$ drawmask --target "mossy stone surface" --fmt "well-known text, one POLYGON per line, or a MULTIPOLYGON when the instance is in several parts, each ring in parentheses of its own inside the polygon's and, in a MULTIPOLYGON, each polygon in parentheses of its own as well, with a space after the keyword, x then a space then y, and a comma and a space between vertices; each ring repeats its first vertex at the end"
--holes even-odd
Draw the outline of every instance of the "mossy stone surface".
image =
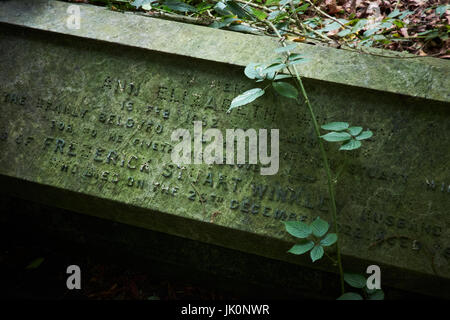
MULTIPOLYGON (((0 170, 3 192, 8 192, 112 220, 325 270, 335 270, 325 260, 311 264, 308 256, 297 257, 285 253, 296 240, 286 233, 282 221, 295 219, 310 222, 318 216, 331 222, 325 176, 308 112, 304 106, 300 106, 271 92, 246 107, 226 113, 232 98, 256 85, 245 78, 241 67, 26 29, 2 26, 0 33, 0 62, 2 73, 0 80, 0 170), (256 165, 187 165, 180 169, 170 161, 171 132, 179 127, 193 131, 193 120, 204 122, 204 128, 280 129, 280 170, 275 176, 262 176, 256 165)), ((416 98, 305 78, 306 87, 320 123, 344 121, 371 129, 375 134, 361 149, 350 153, 338 152, 336 145, 327 145, 332 168, 336 171, 346 155, 348 164, 337 184, 337 202, 344 257, 348 270, 363 272, 370 263, 382 266, 383 280, 413 290, 434 291, 432 283, 440 283, 448 288, 450 251, 450 178, 448 166, 450 162, 450 111, 448 103, 416 98)))

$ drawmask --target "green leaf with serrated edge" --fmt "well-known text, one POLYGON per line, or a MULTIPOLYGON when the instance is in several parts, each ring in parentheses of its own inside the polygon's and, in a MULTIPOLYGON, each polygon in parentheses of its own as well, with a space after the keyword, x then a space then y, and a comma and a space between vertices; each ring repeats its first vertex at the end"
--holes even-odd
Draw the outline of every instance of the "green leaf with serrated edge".
POLYGON ((357 288, 362 288, 366 286, 366 278, 363 276, 359 274, 351 273, 344 273, 344 280, 351 286, 357 288))
POLYGON ((354 150, 360 148, 362 144, 361 143, 360 141, 353 139, 351 139, 351 140, 344 144, 338 149, 342 151, 347 151, 354 150))
POLYGON ((339 300, 363 300, 362 296, 356 293, 350 292, 346 293, 345 293, 338 298, 336 299, 339 300))
POLYGON ((297 244, 294 245, 288 252, 296 255, 300 255, 305 253, 312 249, 314 246, 314 242, 310 240, 305 240, 304 242, 297 244))
POLYGON ((326 247, 329 246, 333 245, 337 240, 338 238, 337 234, 333 233, 328 233, 320 242, 321 245, 326 247))
POLYGON ((322 246, 320 245, 316 245, 310 252, 310 256, 313 262, 314 262, 322 258, 324 254, 324 250, 322 246))
POLYGON ((251 89, 236 97, 232 100, 230 107, 228 110, 229 111, 237 107, 250 103, 256 99, 264 94, 266 92, 262 89, 258 88, 253 88, 255 89, 251 89))
POLYGON ((319 217, 317 217, 310 225, 312 232, 316 237, 321 237, 324 235, 325 235, 329 228, 329 223, 323 220, 319 217))
POLYGON ((347 129, 350 134, 354 136, 356 136, 362 132, 363 128, 358 126, 352 126, 354 127, 350 127, 347 129))
POLYGON ((297 47, 297 44, 293 43, 295 44, 291 44, 284 47, 279 47, 274 50, 277 53, 281 53, 293 50, 294 49, 297 47))
POLYGON ((345 132, 331 132, 321 136, 320 137, 327 141, 332 142, 336 142, 345 141, 351 139, 351 135, 345 132))
POLYGON ((45 259, 41 257, 39 258, 38 258, 34 260, 28 265, 27 265, 25 269, 30 270, 38 268, 43 262, 45 259))
POLYGON ((282 69, 286 68, 286 65, 282 63, 275 63, 270 65, 263 70, 263 73, 269 73, 278 71, 282 69))
POLYGON ((277 74, 274 79, 275 80, 279 80, 289 78, 293 77, 291 75, 283 74, 277 74))
POLYGON ((349 128, 349 124, 346 122, 330 122, 332 123, 325 124, 320 127, 325 130, 340 131, 344 130, 348 128, 349 128))
POLYGON ((292 99, 297 99, 298 95, 298 92, 296 88, 290 84, 285 82, 273 82, 272 84, 274 89, 281 95, 292 99))
POLYGON ((380 289, 381 290, 377 290, 373 293, 369 295, 368 300, 384 300, 384 292, 380 289))
POLYGON ((311 227, 305 223, 304 223, 300 221, 284 221, 285 227, 287 232, 293 236, 299 238, 305 238, 309 236, 312 232, 311 227))
POLYGON ((372 137, 373 135, 372 131, 368 130, 363 132, 355 138, 358 140, 362 140, 367 139, 372 137))

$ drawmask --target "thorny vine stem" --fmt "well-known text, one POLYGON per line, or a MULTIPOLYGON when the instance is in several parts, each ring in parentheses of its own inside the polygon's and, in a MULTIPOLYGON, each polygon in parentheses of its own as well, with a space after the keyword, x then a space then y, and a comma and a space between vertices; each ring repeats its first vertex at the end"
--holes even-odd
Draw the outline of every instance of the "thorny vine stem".
MULTIPOLYGON (((309 111, 312 121, 318 142, 322 157, 322 159, 327 176, 328 190, 331 201, 331 209, 333 218, 334 228, 335 233, 338 234, 337 213, 332 176, 326 152, 324 148, 323 143, 320 137, 320 129, 313 109, 308 97, 301 78, 296 67, 293 65, 288 67, 289 73, 291 67, 294 71, 297 82, 309 111)), ((339 242, 339 236, 336 242, 337 258, 337 262, 339 270, 341 286, 341 291, 343 295, 345 293, 344 284, 344 276, 341 256, 339 242)), ((269 21, 264 21, 277 35, 280 39, 283 46, 286 47, 285 40, 281 35, 275 26, 269 21)), ((290 55, 289 50, 286 54, 290 55)))

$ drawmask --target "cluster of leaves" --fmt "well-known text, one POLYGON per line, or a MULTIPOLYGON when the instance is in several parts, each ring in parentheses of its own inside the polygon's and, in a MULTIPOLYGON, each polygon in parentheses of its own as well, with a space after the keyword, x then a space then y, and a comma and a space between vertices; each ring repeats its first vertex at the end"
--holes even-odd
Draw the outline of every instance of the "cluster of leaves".
MULTIPOLYGON (((176 0, 133 0, 132 4, 136 9, 141 8, 147 11, 151 10, 154 8, 158 9, 162 9, 165 11, 174 11, 182 13, 194 13, 201 12, 205 6, 201 6, 197 7, 193 6, 188 3, 176 0)), ((209 8, 212 6, 206 6, 209 8)), ((206 3, 201 3, 204 4, 206 3)))
POLYGON ((352 150, 360 148, 362 144, 360 140, 370 139, 373 135, 372 131, 369 130, 363 131, 363 128, 359 126, 352 126, 351 128, 347 122, 332 122, 321 126, 322 129, 332 131, 320 137, 329 142, 345 142, 341 146, 339 150, 352 150))
POLYGON ((340 296, 337 300, 364 300, 364 296, 368 300, 384 300, 384 292, 380 289, 369 289, 367 286, 367 281, 365 277, 359 274, 351 273, 344 273, 344 281, 349 285, 354 288, 361 289, 362 291, 362 295, 354 292, 347 292, 340 296))
POLYGON ((360 49, 364 47, 377 47, 423 55, 431 54, 446 58, 450 56, 449 48, 450 20, 450 5, 444 1, 402 0, 328 0, 322 1, 300 0, 255 0, 251 1, 233 0, 67 0, 78 2, 87 2, 97 4, 105 4, 115 10, 143 10, 147 12, 168 12, 198 18, 202 21, 210 21, 209 26, 215 28, 225 28, 236 31, 251 33, 272 33, 263 21, 271 21, 288 40, 300 42, 325 42, 333 46, 360 49))
POLYGON ((291 78, 293 74, 285 74, 281 72, 291 66, 309 61, 300 54, 291 54, 289 51, 294 49, 298 45, 294 43, 289 45, 275 49, 275 52, 281 54, 285 54, 285 58, 277 58, 268 64, 256 63, 251 63, 246 66, 244 72, 247 77, 257 82, 270 81, 268 85, 264 89, 258 88, 251 89, 236 97, 232 101, 228 111, 252 102, 256 99, 264 94, 266 89, 271 86, 276 92, 285 97, 292 99, 298 99, 298 90, 291 84, 285 81, 281 81, 279 80, 291 78))
POLYGON ((322 258, 324 254, 324 248, 332 245, 337 242, 338 236, 334 233, 327 233, 329 229, 329 224, 318 216, 310 225, 300 221, 288 221, 284 222, 286 231, 294 237, 302 239, 302 241, 292 247, 288 252, 297 255, 303 254, 309 251, 311 259, 314 262, 322 258))

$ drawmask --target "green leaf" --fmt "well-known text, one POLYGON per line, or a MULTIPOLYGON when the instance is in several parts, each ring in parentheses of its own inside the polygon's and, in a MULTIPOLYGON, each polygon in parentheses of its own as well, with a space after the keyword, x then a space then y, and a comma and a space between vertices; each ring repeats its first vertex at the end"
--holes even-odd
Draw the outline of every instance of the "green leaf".
POLYGON ((279 0, 266 0, 265 5, 268 6, 275 5, 279 3, 279 0))
POLYGON ((215 6, 213 4, 209 4, 204 2, 202 2, 197 5, 196 6, 197 10, 199 13, 203 13, 205 11, 209 9, 211 9, 215 6))
POLYGON ((260 20, 264 20, 269 15, 263 11, 258 10, 254 8, 251 8, 253 14, 260 20))
POLYGON ((388 18, 394 18, 400 15, 402 13, 397 9, 395 9, 395 10, 391 12, 388 16, 388 18))
POLYGON ((375 293, 369 295, 368 301, 369 300, 384 300, 384 292, 380 289, 381 290, 376 290, 375 293))
POLYGON ((275 80, 279 80, 289 78, 293 77, 292 76, 287 74, 277 74, 274 79, 275 80))
POLYGON ((294 61, 299 59, 303 59, 303 55, 301 54, 293 53, 295 54, 291 54, 289 57, 289 61, 294 61))
POLYGON ((227 8, 240 18, 251 20, 255 20, 253 13, 246 8, 243 7, 239 4, 234 1, 230 0, 227 0, 226 3, 227 8))
POLYGON ((274 10, 276 11, 272 11, 269 15, 267 19, 269 20, 273 20, 277 18, 281 13, 282 15, 282 12, 278 10, 274 10))
POLYGON ((329 246, 333 245, 337 240, 338 238, 337 234, 333 233, 328 233, 320 242, 321 245, 326 247, 329 246))
POLYGON ((311 227, 305 223, 304 223, 300 221, 284 221, 285 227, 287 232, 293 236, 299 238, 305 238, 309 236, 312 232, 311 227))
POLYGON ((297 45, 296 43, 288 45, 285 47, 280 47, 275 49, 274 51, 277 53, 281 53, 293 50, 294 49, 298 46, 297 45))
POLYGON ((398 18, 398 19, 402 19, 401 20, 405 18, 407 16, 415 12, 413 11, 406 10, 405 12, 404 10, 398 18))
POLYGON ((237 107, 250 103, 256 99, 264 94, 265 92, 263 89, 259 88, 255 88, 250 90, 249 90, 238 96, 233 99, 231 103, 230 108, 227 110, 229 111, 237 107))
POLYGON ((362 296, 356 293, 350 292, 346 293, 345 293, 338 298, 337 300, 363 300, 362 296))
POLYGON ((402 28, 406 25, 400 20, 394 20, 393 23, 395 25, 399 28, 402 28))
POLYGON ((231 15, 233 14, 227 7, 223 2, 219 2, 214 6, 214 10, 219 14, 223 16, 231 15))
POLYGON ((326 130, 341 131, 346 129, 349 128, 349 124, 346 122, 332 122, 321 126, 322 129, 326 130))
POLYGON ((219 29, 225 27, 229 25, 233 22, 237 20, 236 18, 232 17, 225 17, 220 21, 214 21, 208 26, 210 27, 219 29))
POLYGON ((310 5, 311 4, 306 3, 296 9, 297 13, 299 11, 303 11, 307 10, 310 5))
POLYGON ((137 9, 141 7, 145 10, 151 10, 151 3, 156 1, 154 0, 136 0, 131 3, 132 7, 133 6, 137 9), (150 9, 147 8, 150 6, 150 9))
POLYGON ((296 244, 287 252, 297 255, 300 255, 305 253, 312 249, 314 246, 314 242, 310 240, 306 240, 302 243, 296 244))
POLYGON ((263 78, 264 75, 261 72, 263 68, 262 69, 261 64, 257 63, 249 63, 246 67, 244 71, 244 74, 250 79, 259 79, 263 78))
POLYGON ((181 12, 196 12, 197 10, 196 8, 186 3, 178 1, 172 0, 167 0, 169 1, 164 1, 162 4, 173 10, 181 12))
POLYGON ((25 269, 29 270, 38 268, 43 262, 45 259, 41 257, 39 258, 38 258, 32 261, 25 269))
POLYGON ((260 32, 260 30, 251 27, 243 24, 232 24, 227 27, 230 30, 239 32, 243 32, 253 34, 259 34, 260 32))
POLYGON ((292 99, 297 99, 298 95, 298 92, 296 88, 290 84, 289 84, 285 82, 273 82, 272 84, 274 89, 281 95, 292 99))
POLYGON ((352 28, 352 33, 355 33, 364 28, 364 27, 368 21, 367 19, 360 19, 352 28))
POLYGON ((349 127, 348 130, 351 135, 356 136, 360 134, 363 129, 364 128, 357 126, 353 126, 355 127, 349 127))
POLYGON ((361 142, 357 140, 353 139, 351 139, 351 140, 344 144, 339 148, 340 151, 344 150, 348 151, 357 149, 361 147, 361 142))
POLYGON ((343 132, 331 132, 321 136, 320 137, 327 141, 332 142, 336 142, 345 141, 351 139, 351 135, 349 133, 343 132))
POLYGON ((344 280, 351 286, 355 288, 362 288, 366 286, 366 278, 363 276, 359 274, 351 273, 344 273, 344 280))
POLYGON ((388 29, 392 27, 393 25, 394 24, 390 21, 384 21, 383 23, 382 21, 381 28, 388 29))
POLYGON ((311 250, 310 255, 310 256, 313 262, 314 262, 322 258, 324 254, 324 250, 322 246, 321 245, 317 245, 311 250))
POLYGON ((381 29, 381 27, 379 26, 377 26, 373 28, 365 31, 363 35, 364 37, 368 37, 372 35, 381 29))
POLYGON ((287 66, 283 63, 278 63, 278 62, 270 65, 263 70, 264 73, 269 73, 278 71, 285 68, 287 66))
POLYGON ((327 25, 323 28, 316 31, 322 32, 326 32, 330 31, 335 30, 341 27, 341 26, 342 25, 337 22, 333 22, 327 25))
POLYGON ((325 235, 329 228, 329 223, 323 220, 319 217, 317 217, 310 225, 313 234, 317 237, 321 237, 324 235, 325 235))
POLYGON ((355 138, 358 140, 362 140, 370 138, 374 135, 373 134, 370 130, 368 130, 363 132, 358 136, 355 138))
POLYGON ((439 14, 440 18, 446 11, 449 6, 450 8, 450 5, 440 5, 442 6, 438 6, 435 11, 438 16, 439 14))
POLYGON ((341 31, 337 34, 337 35, 341 37, 344 37, 352 33, 353 32, 349 29, 345 29, 341 31))

